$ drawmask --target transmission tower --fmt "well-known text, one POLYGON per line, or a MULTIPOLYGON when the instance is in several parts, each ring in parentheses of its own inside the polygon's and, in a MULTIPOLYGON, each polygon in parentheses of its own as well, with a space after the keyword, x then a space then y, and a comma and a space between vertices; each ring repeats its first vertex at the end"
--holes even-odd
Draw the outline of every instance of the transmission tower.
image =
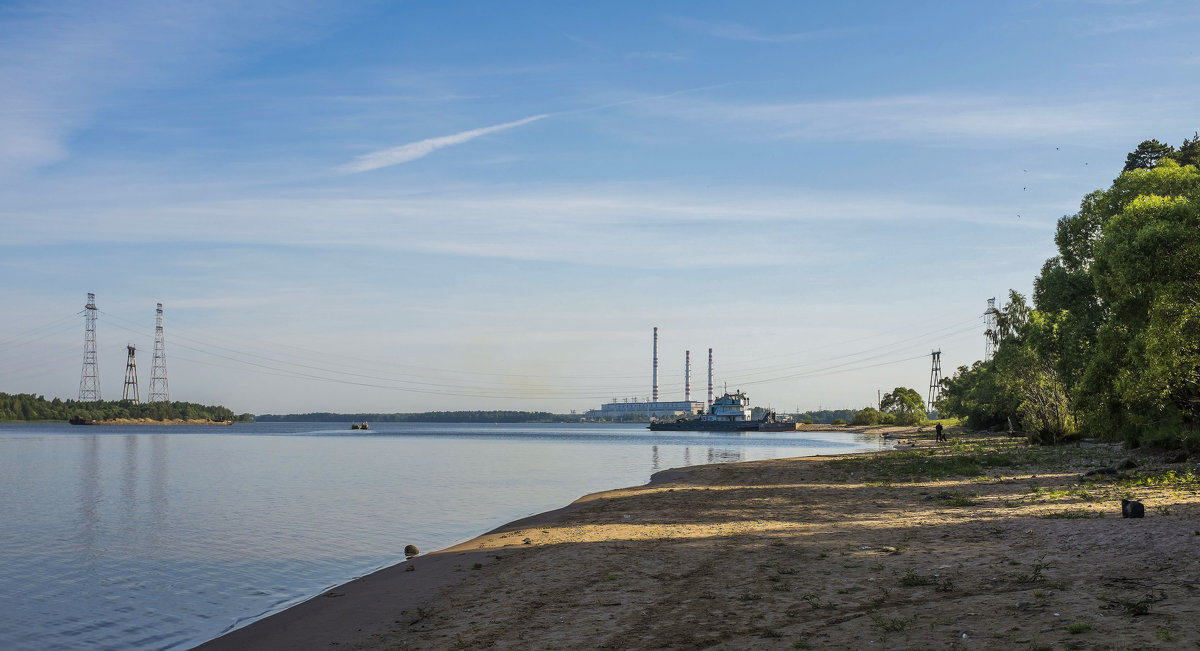
POLYGON ((135 357, 136 347, 132 344, 127 344, 128 353, 125 380, 122 396, 122 400, 129 400, 136 404, 139 402, 139 395, 135 357))
POLYGON ((96 328, 97 310, 94 293, 88 293, 88 300, 84 310, 85 320, 84 355, 78 399, 82 401, 98 401, 102 399, 98 381, 96 342, 96 328))
POLYGON ((147 402, 169 402, 168 384, 165 360, 165 341, 163 327, 163 314, 162 303, 157 304, 155 335, 151 381, 148 394, 147 402))
POLYGON ((990 298, 988 301, 988 306, 985 312, 985 354, 984 361, 991 360, 995 354, 998 342, 997 323, 997 317, 998 311, 995 305, 996 298, 990 298))
POLYGON ((934 411, 934 403, 941 397, 941 372, 940 349, 931 353, 932 359, 932 363, 930 385, 927 404, 927 411, 934 411))

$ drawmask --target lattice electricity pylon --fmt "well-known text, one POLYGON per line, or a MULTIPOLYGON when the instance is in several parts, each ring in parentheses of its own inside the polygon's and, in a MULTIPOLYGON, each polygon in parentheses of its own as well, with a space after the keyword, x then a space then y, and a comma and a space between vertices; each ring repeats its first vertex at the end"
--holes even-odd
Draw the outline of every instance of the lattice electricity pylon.
POLYGON ((125 380, 122 396, 122 400, 127 400, 132 401, 136 405, 139 401, 139 392, 138 388, 135 355, 136 349, 133 344, 127 344, 128 353, 125 380))
POLYGON ((927 405, 927 411, 934 411, 934 403, 941 397, 941 383, 942 377, 941 373, 940 350, 932 351, 932 363, 930 383, 927 405))
POLYGON ((101 397, 98 376, 96 341, 96 328, 97 310, 94 293, 88 293, 88 301, 84 311, 85 317, 84 355, 78 399, 82 402, 99 401, 101 397))
POLYGON ((147 401, 151 403, 156 402, 169 402, 168 381, 165 360, 165 340, 163 326, 163 312, 162 303, 157 303, 155 336, 151 380, 147 401))
POLYGON ((991 360, 995 354, 998 343, 997 318, 998 311, 995 305, 996 298, 990 298, 988 301, 988 307, 985 313, 985 361, 991 360))

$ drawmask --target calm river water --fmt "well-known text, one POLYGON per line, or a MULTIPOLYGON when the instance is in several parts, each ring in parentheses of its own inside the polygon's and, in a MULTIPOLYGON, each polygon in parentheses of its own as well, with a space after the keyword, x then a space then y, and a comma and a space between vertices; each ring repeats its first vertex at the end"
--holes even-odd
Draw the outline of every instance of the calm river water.
POLYGON ((73 427, 63 424, 0 424, 0 649, 185 649, 358 576, 403 560, 402 548, 411 542, 425 552, 447 547, 520 517, 560 507, 587 493, 645 483, 658 470, 689 465, 844 452, 881 447, 878 438, 844 433, 651 433, 643 427, 602 425, 501 425, 379 424, 366 435, 326 424, 262 423, 209 428, 153 427, 73 427))

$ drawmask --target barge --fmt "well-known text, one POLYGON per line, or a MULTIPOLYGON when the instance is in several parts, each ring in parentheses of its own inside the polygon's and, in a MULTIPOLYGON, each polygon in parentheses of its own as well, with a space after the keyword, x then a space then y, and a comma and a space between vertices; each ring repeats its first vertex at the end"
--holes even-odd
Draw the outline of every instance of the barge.
POLYGON ((753 419, 748 397, 744 392, 738 391, 733 393, 726 393, 715 400, 708 412, 695 417, 678 419, 673 421, 652 421, 647 428, 653 431, 782 431, 796 431, 796 424, 785 416, 780 416, 771 410, 761 419, 753 419))

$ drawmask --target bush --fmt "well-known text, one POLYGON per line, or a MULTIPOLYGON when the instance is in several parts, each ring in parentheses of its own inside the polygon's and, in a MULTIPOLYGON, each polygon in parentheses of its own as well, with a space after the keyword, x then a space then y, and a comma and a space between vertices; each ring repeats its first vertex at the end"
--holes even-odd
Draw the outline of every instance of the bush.
POLYGON ((867 426, 878 425, 882 420, 883 414, 876 409, 871 407, 867 407, 855 413, 850 424, 857 426, 867 426))
POLYGON ((840 418, 836 418, 832 423, 832 425, 837 426, 844 426, 846 425, 846 421, 840 418))
POLYGON ((902 412, 889 416, 894 416, 893 421, 896 425, 910 426, 921 425, 926 422, 926 415, 921 412, 902 412))

